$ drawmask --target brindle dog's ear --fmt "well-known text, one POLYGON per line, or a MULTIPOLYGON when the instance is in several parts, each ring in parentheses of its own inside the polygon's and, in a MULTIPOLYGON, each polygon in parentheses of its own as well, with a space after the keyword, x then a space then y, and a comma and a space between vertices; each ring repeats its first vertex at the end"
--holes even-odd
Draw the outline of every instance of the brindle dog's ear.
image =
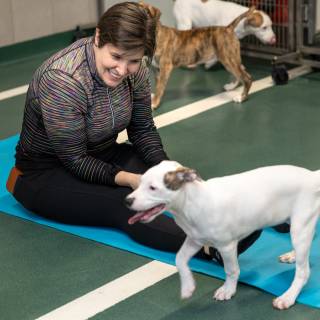
POLYGON ((156 19, 156 20, 160 19, 161 13, 161 11, 157 8, 151 5, 146 3, 142 0, 140 0, 139 3, 139 5, 143 7, 148 13, 151 17, 152 18, 156 19))
POLYGON ((168 189, 174 190, 178 190, 184 183, 188 182, 192 182, 196 180, 201 180, 196 171, 192 169, 184 167, 180 167, 174 171, 171 171, 165 174, 164 179, 164 183, 168 189))

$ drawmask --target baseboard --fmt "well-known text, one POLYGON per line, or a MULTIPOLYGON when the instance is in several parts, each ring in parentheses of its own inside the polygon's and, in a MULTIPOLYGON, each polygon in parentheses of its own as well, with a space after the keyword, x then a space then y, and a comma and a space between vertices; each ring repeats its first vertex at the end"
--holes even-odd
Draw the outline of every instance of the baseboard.
MULTIPOLYGON (((71 30, 65 32, 59 33, 52 35, 39 38, 22 42, 7 46, 0 47, 0 64, 7 63, 17 60, 24 59, 37 54, 50 51, 56 51, 65 47, 72 43, 74 39, 75 34, 75 30, 71 30)), ((82 34, 89 36, 93 34, 94 28, 89 27, 88 29, 81 28, 82 34)))

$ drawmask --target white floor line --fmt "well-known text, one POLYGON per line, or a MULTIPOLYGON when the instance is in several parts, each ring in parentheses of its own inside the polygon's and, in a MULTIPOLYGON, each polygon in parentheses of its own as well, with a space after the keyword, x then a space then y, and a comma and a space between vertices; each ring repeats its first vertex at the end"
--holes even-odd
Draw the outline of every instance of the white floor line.
POLYGON ((7 99, 23 94, 27 92, 29 85, 22 85, 24 86, 17 87, 13 89, 8 90, 0 92, 0 101, 3 100, 7 99))
MULTIPOLYGON (((210 103, 213 98, 217 97, 215 100, 216 105, 215 105, 210 108, 216 107, 222 104, 232 101, 232 98, 237 91, 237 95, 241 91, 239 87, 236 91, 222 93, 212 97, 198 101, 190 105, 184 107, 192 106, 192 108, 197 108, 197 103, 210 103)), ((27 92, 29 84, 18 87, 0 92, 0 101, 24 94, 27 92)), ((250 91, 250 94, 267 88, 273 85, 271 77, 267 77, 265 78, 254 82, 252 87, 250 91)), ((297 77, 311 72, 313 68, 305 66, 301 66, 290 70, 289 74, 290 80, 297 77)), ((209 109, 209 108, 199 112, 200 113, 209 109)), ((180 110, 180 108, 176 110, 180 110)))
POLYGON ((176 273, 177 271, 176 267, 157 261, 153 261, 115 280, 110 282, 103 286, 89 293, 62 306, 55 310, 36 319, 37 320, 85 320, 107 309, 129 297, 176 273))
MULTIPOLYGON (((240 87, 235 90, 228 92, 223 92, 214 96, 197 101, 161 115, 154 117, 155 125, 159 128, 164 127, 170 125, 174 123, 191 117, 201 113, 220 106, 226 103, 233 101, 233 97, 239 95, 242 91, 242 87, 240 87)), ((270 76, 253 82, 252 86, 250 90, 250 94, 266 89, 274 85, 272 78, 270 76)), ((311 72, 313 70, 309 67, 303 66, 292 69, 288 72, 290 79, 293 79, 311 72)), ((126 131, 122 131, 119 135, 117 140, 119 143, 127 140, 127 136, 126 131)))

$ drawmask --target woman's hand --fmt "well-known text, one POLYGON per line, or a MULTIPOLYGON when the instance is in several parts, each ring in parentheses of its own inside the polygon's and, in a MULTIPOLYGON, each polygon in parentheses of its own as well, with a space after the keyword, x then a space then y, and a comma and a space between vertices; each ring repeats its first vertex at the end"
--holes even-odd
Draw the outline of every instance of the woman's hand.
POLYGON ((141 176, 140 174, 130 174, 130 186, 134 191, 137 187, 138 189, 139 183, 140 185, 141 176))
POLYGON ((130 187, 134 190, 138 187, 140 183, 141 176, 140 174, 136 174, 124 171, 120 171, 115 177, 115 183, 120 186, 126 186, 130 187))

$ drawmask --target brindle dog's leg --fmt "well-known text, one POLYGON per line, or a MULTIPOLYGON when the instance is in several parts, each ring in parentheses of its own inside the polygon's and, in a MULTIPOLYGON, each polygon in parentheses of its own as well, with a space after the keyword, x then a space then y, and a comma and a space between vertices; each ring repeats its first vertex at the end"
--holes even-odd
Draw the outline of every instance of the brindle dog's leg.
POLYGON ((168 80, 174 66, 170 63, 161 63, 161 59, 160 61, 159 66, 160 67, 159 71, 156 76, 156 89, 155 94, 152 98, 152 109, 155 110, 159 105, 165 89, 168 80))
POLYGON ((240 81, 237 79, 235 79, 232 75, 232 79, 233 78, 231 82, 224 85, 224 89, 227 91, 229 91, 233 90, 239 85, 240 81))
POLYGON ((240 74, 240 80, 244 87, 241 96, 238 96, 233 99, 236 102, 241 102, 245 101, 248 97, 248 95, 250 88, 252 84, 252 79, 250 75, 246 72, 245 68, 241 63, 240 65, 236 65, 235 68, 237 69, 237 73, 240 74))
POLYGON ((217 57, 216 56, 210 60, 206 62, 205 63, 205 69, 209 69, 217 63, 218 61, 217 57))
POLYGON ((246 100, 248 96, 250 88, 251 88, 252 82, 252 77, 246 71, 245 67, 241 64, 240 67, 243 81, 244 85, 244 89, 241 97, 241 101, 238 102, 240 102, 246 100))
POLYGON ((221 62, 225 67, 236 79, 235 84, 240 81, 243 84, 244 88, 242 94, 239 96, 234 97, 233 101, 237 102, 241 102, 247 99, 248 95, 252 82, 251 76, 246 72, 244 66, 241 64, 235 63, 234 61, 230 61, 226 62, 221 61, 221 62))
MULTIPOLYGON (((234 76, 236 80, 235 79, 234 85, 237 85, 237 82, 241 82, 244 87, 243 91, 241 95, 234 98, 234 102, 241 102, 247 99, 248 95, 252 82, 251 76, 246 72, 245 67, 241 64, 240 44, 238 40, 230 39, 230 43, 226 42, 222 48, 219 53, 219 60, 230 73, 234 76)), ((229 86, 226 87, 229 89, 229 86)))

